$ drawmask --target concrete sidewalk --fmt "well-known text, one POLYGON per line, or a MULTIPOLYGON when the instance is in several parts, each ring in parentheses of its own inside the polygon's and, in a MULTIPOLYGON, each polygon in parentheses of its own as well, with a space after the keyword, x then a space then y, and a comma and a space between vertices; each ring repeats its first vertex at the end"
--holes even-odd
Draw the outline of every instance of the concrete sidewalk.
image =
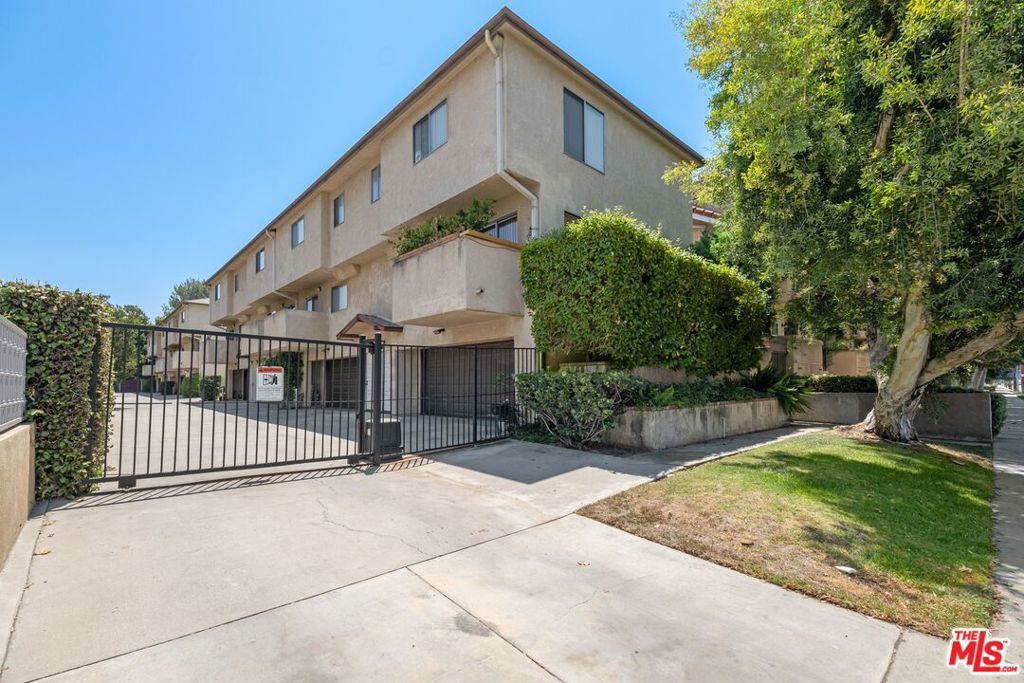
MULTIPOLYGON (((25 584, 1 677, 3 681, 279 681, 283 680, 602 681, 883 681, 902 632, 896 627, 777 587, 572 514, 578 507, 655 477, 666 469, 665 456, 623 458, 508 441, 377 471, 349 468, 276 479, 272 476, 80 499, 48 510, 19 552, 35 547, 27 580, 0 575, 0 607, 11 602, 11 591, 25 584)), ((728 452, 728 443, 701 448, 728 452)), ((767 432, 760 442, 785 435, 767 432)))

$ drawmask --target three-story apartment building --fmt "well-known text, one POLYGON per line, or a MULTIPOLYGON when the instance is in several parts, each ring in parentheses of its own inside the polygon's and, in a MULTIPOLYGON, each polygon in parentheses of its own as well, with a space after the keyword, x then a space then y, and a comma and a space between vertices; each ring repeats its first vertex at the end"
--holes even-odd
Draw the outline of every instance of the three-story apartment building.
MULTIPOLYGON (((702 161, 697 153, 505 7, 486 24, 209 278, 211 324, 233 331, 305 339, 337 339, 381 331, 390 343, 436 346, 480 344, 532 346, 529 317, 524 307, 518 268, 519 245, 591 209, 621 206, 683 246, 692 240, 693 223, 690 199, 660 179, 667 166, 683 159, 702 161), (494 200, 495 222, 483 230, 453 235, 396 258, 391 240, 404 228, 469 205, 474 198, 494 200)), ((425 359, 424 372, 444 373, 425 359)))
POLYGON ((146 351, 149 362, 141 367, 143 378, 154 378, 153 391, 166 394, 178 394, 181 380, 187 376, 205 377, 220 376, 223 382, 227 380, 227 347, 215 336, 203 335, 203 331, 218 333, 222 331, 210 323, 209 299, 203 298, 183 301, 166 315, 157 320, 157 325, 167 331, 151 331, 146 334, 146 351))

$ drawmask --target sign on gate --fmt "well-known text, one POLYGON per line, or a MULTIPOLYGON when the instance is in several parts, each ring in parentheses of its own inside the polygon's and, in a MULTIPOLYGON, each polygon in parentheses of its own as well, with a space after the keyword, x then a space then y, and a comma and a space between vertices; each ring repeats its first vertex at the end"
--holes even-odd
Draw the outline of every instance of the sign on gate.
POLYGON ((284 368, 279 366, 259 366, 256 375, 255 400, 258 402, 279 402, 284 400, 284 368))

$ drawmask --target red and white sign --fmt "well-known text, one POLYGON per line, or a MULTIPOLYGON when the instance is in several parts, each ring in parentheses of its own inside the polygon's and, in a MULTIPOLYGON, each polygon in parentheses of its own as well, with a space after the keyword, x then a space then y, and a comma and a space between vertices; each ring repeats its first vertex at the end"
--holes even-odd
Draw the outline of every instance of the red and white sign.
POLYGON ((255 392, 255 400, 258 402, 279 402, 284 400, 284 368, 280 366, 261 366, 257 368, 255 392))
POLYGON ((1009 639, 993 637, 987 628, 957 628, 952 630, 947 657, 947 668, 956 668, 962 664, 971 674, 1019 674, 1019 665, 1005 662, 1004 657, 1010 642, 1009 639))

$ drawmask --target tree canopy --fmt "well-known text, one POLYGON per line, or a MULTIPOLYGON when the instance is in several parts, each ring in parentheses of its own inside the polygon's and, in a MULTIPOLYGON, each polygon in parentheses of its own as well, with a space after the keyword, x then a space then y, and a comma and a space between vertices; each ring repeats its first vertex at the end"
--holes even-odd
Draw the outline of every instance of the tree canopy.
MULTIPOLYGON (((691 65, 713 89, 709 122, 719 149, 696 179, 698 198, 728 207, 717 229, 732 233, 725 258, 773 279, 791 278, 803 294, 790 304, 788 314, 820 332, 867 330, 879 393, 868 427, 885 436, 905 440, 916 436, 911 423, 924 387, 945 374, 1016 339, 1024 328, 1024 4, 1020 0, 729 0, 697 0, 680 23, 692 48, 691 65)), ((667 179, 688 181, 689 167, 679 167, 667 179)))
POLYGON ((196 299, 200 299, 208 297, 208 288, 202 280, 195 278, 188 278, 174 286, 167 302, 162 306, 162 313, 165 317, 176 307, 184 301, 196 299))

